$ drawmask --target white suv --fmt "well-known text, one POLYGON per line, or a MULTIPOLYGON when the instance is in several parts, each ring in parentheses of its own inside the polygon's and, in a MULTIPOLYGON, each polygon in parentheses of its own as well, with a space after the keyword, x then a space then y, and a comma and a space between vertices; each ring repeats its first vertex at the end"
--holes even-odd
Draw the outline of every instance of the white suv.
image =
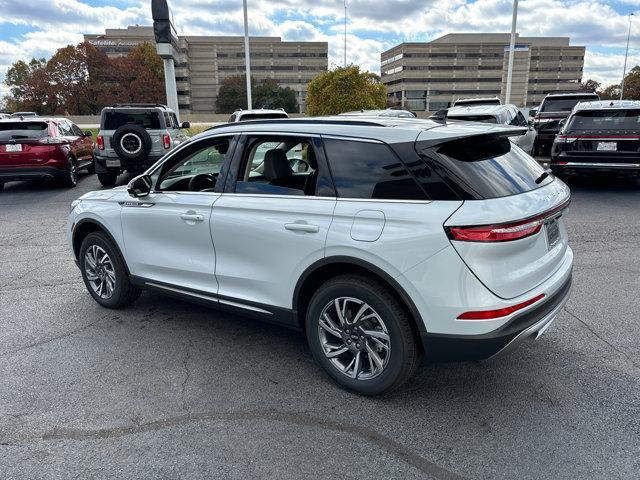
POLYGON ((519 149, 512 149, 508 137, 514 135, 514 127, 378 117, 351 119, 337 117, 320 119, 268 120, 217 126, 189 140, 125 187, 88 193, 74 202, 68 225, 69 240, 88 291, 97 302, 108 308, 125 307, 146 288, 246 314, 305 332, 313 356, 336 382, 361 394, 378 394, 403 384, 415 370, 423 353, 429 360, 489 358, 526 338, 539 336, 553 320, 569 295, 573 257, 562 216, 571 198, 568 187, 519 149))

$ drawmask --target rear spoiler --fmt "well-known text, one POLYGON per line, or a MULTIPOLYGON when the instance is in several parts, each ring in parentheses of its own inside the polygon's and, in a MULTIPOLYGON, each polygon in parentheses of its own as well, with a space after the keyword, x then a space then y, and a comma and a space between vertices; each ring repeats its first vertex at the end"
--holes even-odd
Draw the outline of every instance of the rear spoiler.
POLYGON ((471 131, 465 126, 464 130, 459 130, 450 124, 449 127, 450 132, 444 132, 438 128, 438 133, 450 134, 449 136, 434 138, 423 138, 430 137, 429 131, 421 132, 416 139, 416 146, 421 149, 425 149, 449 143, 477 143, 479 144, 510 137, 525 135, 529 129, 525 127, 507 126, 496 126, 489 130, 478 132, 471 131))

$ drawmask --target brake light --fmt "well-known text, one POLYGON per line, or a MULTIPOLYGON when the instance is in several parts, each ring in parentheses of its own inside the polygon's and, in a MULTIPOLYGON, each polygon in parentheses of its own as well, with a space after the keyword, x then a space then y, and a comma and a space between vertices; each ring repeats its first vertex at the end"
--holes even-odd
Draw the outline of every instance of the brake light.
POLYGON ((468 227, 450 227, 449 232, 453 240, 477 242, 498 242, 515 240, 527 237, 535 234, 539 232, 544 222, 541 220, 536 220, 523 223, 517 223, 505 225, 474 226, 468 227))
POLYGON ((99 150, 104 150, 105 148, 104 143, 104 139, 102 135, 98 135, 96 139, 96 143, 99 150))
POLYGON ((163 145, 165 149, 169 149, 171 145, 171 140, 169 134, 164 134, 163 137, 163 145))
POLYGON ((524 302, 504 308, 494 310, 472 311, 466 312, 458 316, 457 319, 462 320, 489 320, 501 318, 509 315, 517 311, 525 308, 541 300, 546 295, 540 294, 537 296, 524 302))
POLYGON ((471 226, 457 226, 445 227, 446 232, 451 240, 474 242, 500 242, 518 240, 538 233, 541 229, 543 224, 553 217, 560 216, 557 214, 569 206, 570 200, 567 201, 555 208, 546 212, 531 218, 518 221, 500 224, 471 226))

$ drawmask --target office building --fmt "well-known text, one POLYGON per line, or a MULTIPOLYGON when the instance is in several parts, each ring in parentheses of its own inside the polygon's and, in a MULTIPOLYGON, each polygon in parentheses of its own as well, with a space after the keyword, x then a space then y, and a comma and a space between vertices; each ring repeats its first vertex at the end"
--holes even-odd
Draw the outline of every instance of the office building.
MULTIPOLYGON (((230 77, 245 74, 244 51, 244 36, 190 36, 178 36, 173 52, 179 105, 181 113, 206 114, 215 112, 218 91, 224 80, 230 77)), ((281 87, 291 87, 295 91, 302 112, 305 108, 306 88, 307 83, 320 73, 326 71, 328 66, 328 44, 324 42, 293 42, 283 41, 278 37, 250 37, 251 74, 256 83, 273 78, 281 87)), ((153 28, 145 26, 130 26, 125 29, 106 29, 105 34, 93 35, 86 34, 84 39, 111 57, 125 55, 134 46, 143 42, 149 42, 155 45, 153 28)))
MULTIPOLYGON (((455 99, 465 97, 500 97, 504 103, 506 91, 510 35, 497 33, 457 34, 446 35, 426 43, 403 43, 381 53, 381 81, 386 85, 389 100, 393 103, 415 110, 436 110, 445 108, 455 99)), ((557 91, 576 91, 582 79, 585 50, 585 46, 571 46, 569 37, 523 37, 517 36, 514 55, 512 88, 510 102, 520 107, 538 105, 547 93, 557 91)))

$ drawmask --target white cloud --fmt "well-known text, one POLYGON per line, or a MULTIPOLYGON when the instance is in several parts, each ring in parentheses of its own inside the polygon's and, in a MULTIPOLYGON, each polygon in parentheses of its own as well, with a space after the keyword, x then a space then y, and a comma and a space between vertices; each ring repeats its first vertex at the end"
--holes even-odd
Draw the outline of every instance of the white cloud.
MULTIPOLYGON (((447 33, 460 32, 506 32, 510 29, 512 0, 477 0, 470 4, 464 0, 348 0, 347 61, 378 72, 380 52, 402 41, 425 41, 447 33)), ((151 25, 149 0, 113 0, 114 5, 93 7, 80 0, 51 0, 32 2, 0 0, 0 82, 4 76, 9 65, 19 59, 27 60, 34 56, 50 56, 57 48, 82 41, 82 33, 100 33, 106 28, 120 28, 134 24, 151 25), (17 38, 2 38, 2 26, 7 24, 17 25, 37 30, 17 38)), ((518 19, 518 32, 524 36, 548 35, 553 36, 570 36, 573 45, 587 45, 584 78, 592 78, 605 83, 618 82, 622 67, 622 50, 626 41, 628 17, 616 11, 609 0, 521 0, 518 19)), ((250 0, 249 5, 251 35, 281 36, 284 40, 312 40, 329 42, 329 65, 341 65, 343 61, 343 2, 336 0, 250 0)), ((243 33, 242 1, 234 0, 170 0, 178 29, 181 34, 198 35, 238 35, 243 33)), ((640 14, 632 31, 631 46, 640 44, 640 14)), ((637 49, 628 59, 631 66, 640 62, 637 49)), ((619 0, 618 4, 637 5, 640 10, 639 0, 619 0)))

